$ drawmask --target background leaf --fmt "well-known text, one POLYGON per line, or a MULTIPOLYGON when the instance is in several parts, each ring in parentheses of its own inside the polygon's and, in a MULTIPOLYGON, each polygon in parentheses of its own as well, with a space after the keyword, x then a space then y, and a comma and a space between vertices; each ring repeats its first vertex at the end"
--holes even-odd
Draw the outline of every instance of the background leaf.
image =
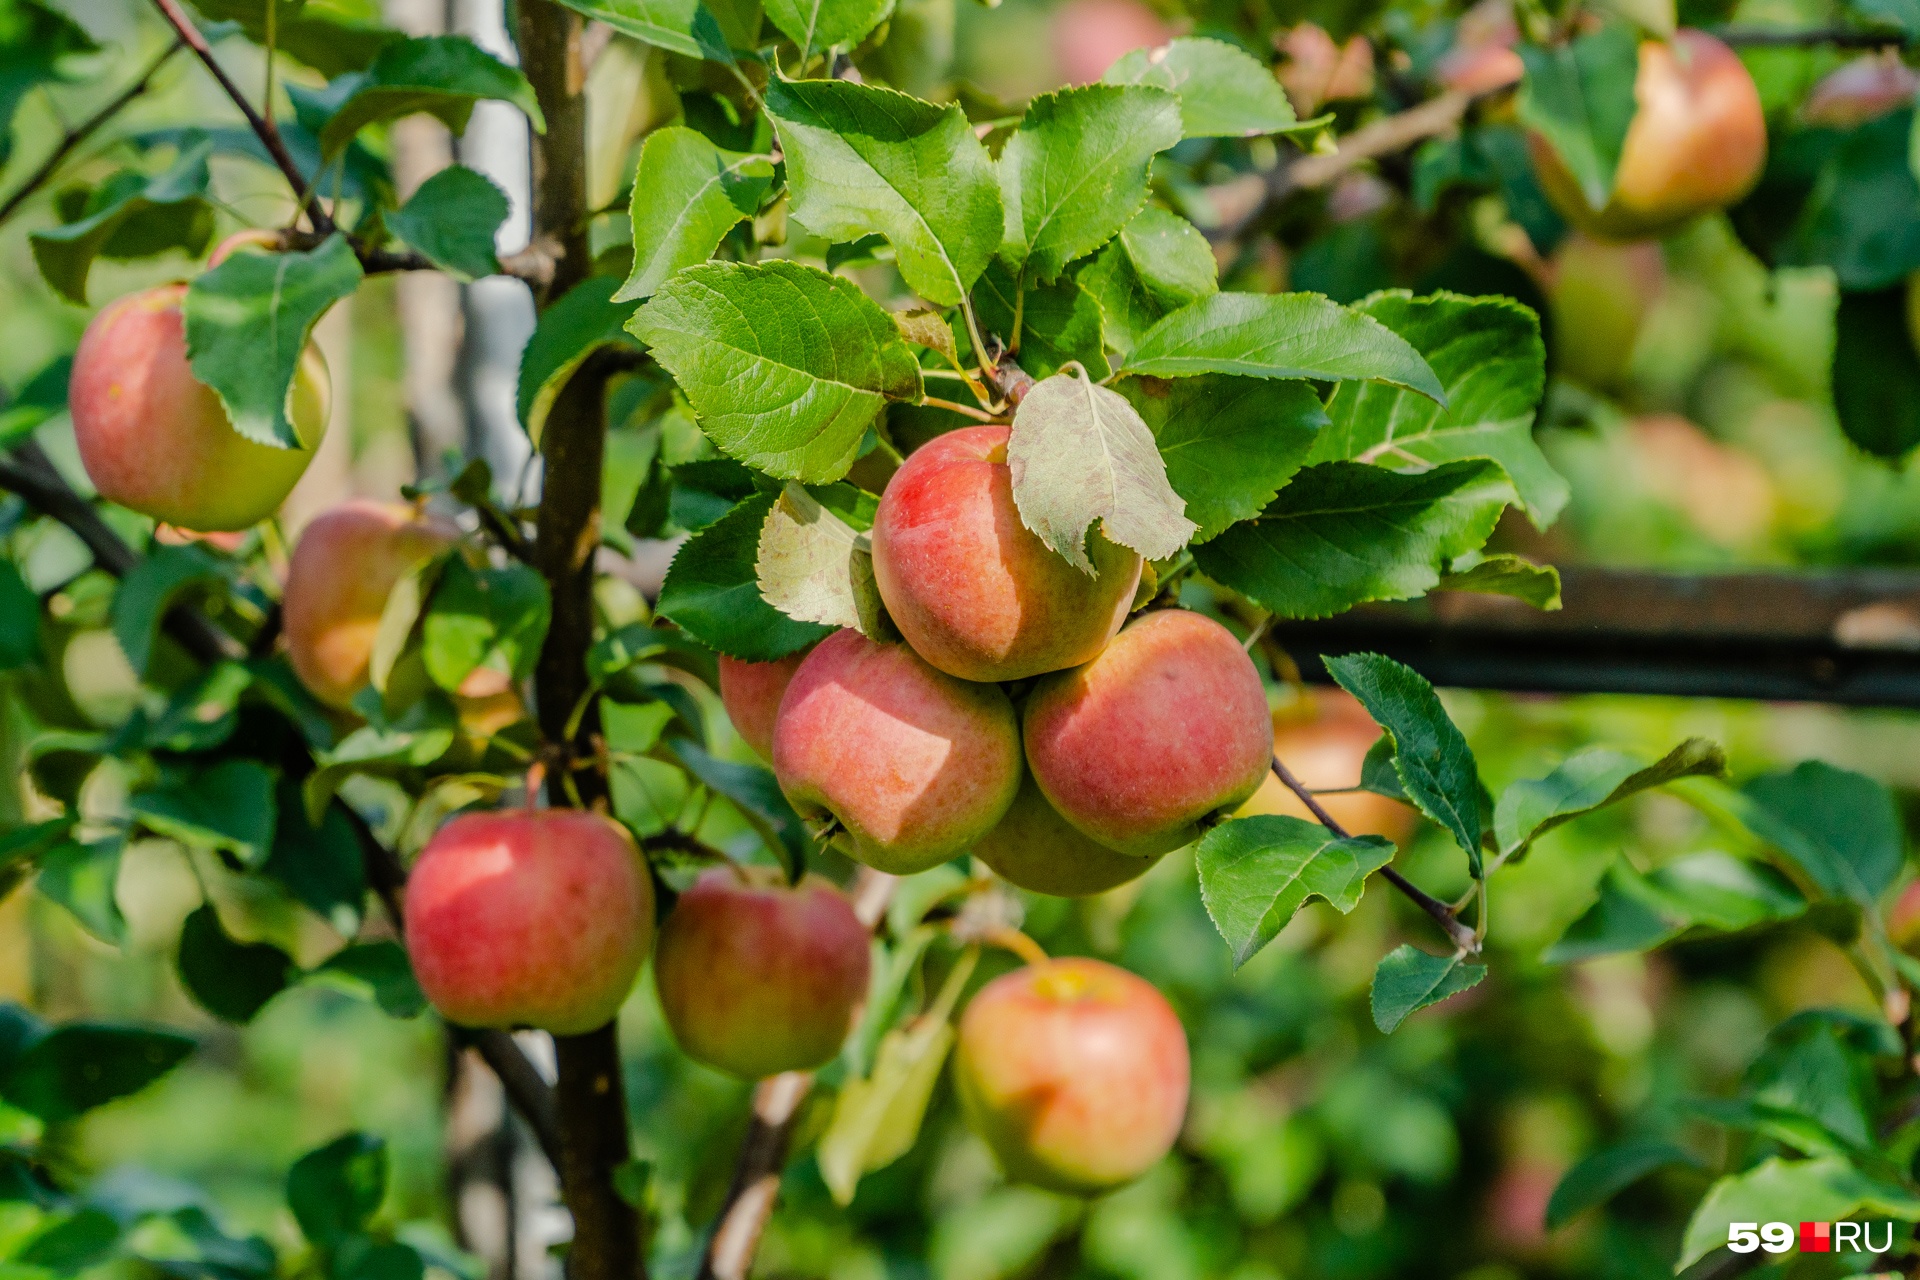
POLYGON ((249 1023, 265 1004, 286 987, 293 968, 292 960, 278 948, 266 943, 240 943, 227 934, 212 903, 205 903, 187 916, 180 935, 176 969, 184 987, 202 1007, 227 1022, 249 1023))
POLYGON ((333 1248, 363 1229, 385 1198, 388 1175, 388 1158, 384 1141, 363 1133, 349 1133, 301 1157, 290 1169, 287 1180, 287 1202, 307 1239, 318 1248, 333 1248))
POLYGON ((1495 830, 1501 851, 1512 856, 1523 852, 1535 840, 1557 826, 1640 793, 1687 776, 1725 777, 1726 763, 1723 749, 1706 739, 1689 738, 1656 761, 1604 748, 1592 748, 1574 755, 1541 779, 1515 781, 1501 795, 1495 810, 1495 830))
POLYGON ((461 281, 473 281, 499 271, 495 250, 495 237, 510 212, 507 196, 491 179, 472 169, 454 163, 425 179, 401 208, 387 216, 388 228, 443 270, 461 281))
POLYGON ((472 672, 483 666, 520 681, 530 677, 551 621, 551 599, 545 580, 529 566, 512 562, 500 568, 473 569, 458 555, 449 558, 436 586, 422 623, 423 655, 428 675, 442 688, 455 692, 472 672))
POLYGON ((207 199, 212 142, 201 141, 184 147, 169 169, 149 177, 125 170, 92 191, 81 217, 59 226, 30 232, 29 241, 36 264, 49 285, 69 301, 85 305, 88 276, 95 257, 144 257, 177 247, 195 258, 204 252, 214 230, 214 209, 207 199))
POLYGON ((48 1123, 73 1119, 106 1103, 136 1093, 173 1069, 195 1049, 194 1040, 168 1030, 78 1021, 58 1026, 25 1047, 0 1074, 0 1098, 48 1123))
POLYGON ((1169 90, 1179 97, 1184 138, 1253 136, 1291 131, 1299 125, 1289 100, 1271 70, 1245 51, 1224 41, 1201 37, 1180 37, 1157 49, 1136 49, 1117 60, 1101 77, 1106 84, 1145 84, 1169 90))
POLYGON ((518 108, 528 116, 537 132, 544 132, 545 122, 531 86, 518 69, 505 64, 463 36, 428 36, 408 39, 384 46, 369 69, 329 88, 347 88, 343 103, 319 131, 319 141, 324 156, 337 156, 363 127, 417 113, 432 114, 456 134, 462 133, 477 101, 498 100, 518 108))
POLYGON ((653 46, 688 57, 730 64, 735 62, 726 33, 713 12, 699 0, 559 0, 567 7, 653 46))
POLYGON ((1526 71, 1517 105, 1520 120, 1545 139, 1573 176, 1587 202, 1596 212, 1608 204, 1627 131, 1636 109, 1634 89, 1638 66, 1638 38, 1630 28, 1616 21, 1559 47, 1522 44, 1519 49, 1526 71))
POLYGON ((571 377, 592 353, 608 346, 631 347, 633 343, 627 331, 637 307, 620 299, 621 283, 616 277, 595 275, 583 281, 543 310, 522 354, 517 386, 516 405, 520 419, 535 444, 540 440, 546 416, 571 377))
POLYGON ((766 18, 800 48, 803 62, 813 54, 830 48, 850 46, 857 43, 887 17, 893 7, 893 0, 767 0, 766 18))
POLYGON ((1644 1139, 1631 1141, 1604 1148, 1585 1157, 1562 1176, 1547 1205, 1545 1220, 1548 1231, 1554 1230, 1588 1209, 1605 1202, 1622 1190, 1658 1169, 1676 1164, 1693 1165, 1697 1163, 1689 1153, 1669 1142, 1644 1139))
POLYGON ((275 828, 275 774, 266 765, 250 759, 232 759, 221 762, 161 788, 140 793, 130 800, 131 811, 141 824, 165 836, 193 845, 229 852, 244 865, 257 866, 265 859, 275 828))
POLYGON ((1105 351, 1102 310, 1095 298, 1071 277, 1064 276, 1050 285, 1029 285, 1022 291, 1004 264, 996 261, 983 273, 972 294, 976 315, 983 332, 1011 340, 1016 305, 1022 294, 1020 344, 1016 354, 1021 367, 1035 379, 1048 378, 1070 362, 1078 362, 1097 380, 1106 378, 1110 371, 1105 351))
POLYGON ((1789 772, 1756 777, 1743 788, 1742 820, 1758 835, 1784 853, 1826 894, 1853 900, 1870 909, 1899 875, 1905 860, 1905 831, 1892 797, 1882 784, 1863 775, 1810 759, 1789 772))
POLYGON ((1728 1225, 1735 1221, 1843 1221, 1862 1209, 1908 1222, 1920 1220, 1920 1199, 1905 1189, 1872 1180, 1841 1158, 1831 1157, 1809 1160, 1790 1160, 1774 1156, 1743 1172, 1722 1177, 1710 1187, 1687 1226, 1676 1270, 1686 1267, 1728 1242, 1728 1225))

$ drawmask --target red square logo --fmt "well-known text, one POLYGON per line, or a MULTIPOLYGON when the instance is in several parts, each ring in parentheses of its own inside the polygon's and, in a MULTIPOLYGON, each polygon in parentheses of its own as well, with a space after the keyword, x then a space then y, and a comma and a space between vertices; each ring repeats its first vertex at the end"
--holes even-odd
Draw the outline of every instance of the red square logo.
POLYGON ((1831 1224, 1826 1222, 1801 1222, 1799 1229, 1799 1247, 1801 1252, 1830 1252, 1832 1247, 1831 1234, 1831 1224))

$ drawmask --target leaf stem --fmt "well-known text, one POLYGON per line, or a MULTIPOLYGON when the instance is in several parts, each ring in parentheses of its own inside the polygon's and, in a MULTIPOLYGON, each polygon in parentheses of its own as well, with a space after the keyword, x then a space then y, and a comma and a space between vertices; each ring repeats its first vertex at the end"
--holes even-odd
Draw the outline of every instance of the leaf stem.
POLYGON ((1003 423, 1004 419, 990 412, 960 403, 935 397, 924 397, 923 404, 961 414, 985 423, 1003 423))
POLYGON ((980 330, 969 297, 963 292, 960 301, 960 305, 977 364, 990 386, 995 382, 995 368, 988 358, 987 349, 980 330))
POLYGON ((1025 291, 1024 290, 1024 270, 1016 276, 1015 285, 1016 299, 1011 327, 1011 333, 1008 344, 1008 353, 1015 356, 1019 354, 1023 327, 1025 291))

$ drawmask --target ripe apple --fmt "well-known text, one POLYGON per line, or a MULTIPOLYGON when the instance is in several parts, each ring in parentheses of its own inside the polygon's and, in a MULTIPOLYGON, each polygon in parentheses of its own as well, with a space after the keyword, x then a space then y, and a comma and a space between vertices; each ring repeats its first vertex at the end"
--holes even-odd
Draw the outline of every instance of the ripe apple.
POLYGON ((1174 34, 1152 9, 1136 0, 1068 0, 1052 13, 1051 42, 1056 64, 1066 84, 1085 84, 1098 81, 1115 60, 1136 49, 1157 47, 1168 42, 1174 34))
POLYGON ((871 536, 875 581, 889 614, 915 652, 938 669, 962 679, 981 682, 1010 681, 1078 665, 1094 658, 1125 622, 1142 572, 1141 556, 1093 532, 1089 551, 1097 576, 1082 573, 1025 527, 1015 506, 1006 455, 1009 427, 981 426, 945 433, 912 453, 890 480, 879 504, 871 536))
MULTIPOLYGON (((1366 753, 1383 732, 1357 700, 1338 689, 1314 691, 1306 707, 1274 712, 1274 752, 1301 783, 1313 790, 1348 788, 1358 785, 1366 753)), ((1372 792, 1356 792, 1316 797, 1333 818, 1352 834, 1379 834, 1401 845, 1411 833, 1418 816, 1410 807, 1372 792)), ((1271 774, 1235 815, 1282 814, 1313 821, 1313 816, 1300 799, 1271 774)))
POLYGON ((273 514, 305 471, 324 435, 330 408, 330 386, 324 358, 311 342, 305 349, 292 386, 289 416, 302 447, 288 450, 257 444, 236 432, 216 393, 194 377, 188 360, 181 306, 188 286, 173 283, 123 297, 100 311, 88 326, 74 357, 69 394, 71 418, 82 463, 102 497, 156 519, 198 532, 244 529, 273 514))
POLYGON ((647 865, 626 830, 604 816, 586 811, 517 809, 457 816, 438 831, 412 868, 404 904, 406 946, 421 988, 450 1023, 481 1027, 531 1026, 559 1034, 580 1034, 612 1020, 631 988, 653 940, 653 893, 647 865))
POLYGON ((1013 707, 998 686, 965 682, 934 669, 905 645, 877 643, 849 629, 828 636, 802 661, 783 696, 774 727, 772 765, 784 793, 804 819, 836 819, 851 839, 853 856, 876 869, 898 875, 925 870, 965 851, 998 822, 1014 799, 1021 776, 1020 744, 1013 707))
POLYGON ((680 898, 662 927, 655 956, 655 979, 665 1018, 682 1050, 697 1061, 748 1079, 820 1067, 833 1058, 851 1030, 869 989, 870 939, 844 894, 825 880, 810 876, 797 886, 755 881, 733 867, 706 870, 680 898))
POLYGON ((1198 838, 1200 820, 1222 810, 1232 811, 1256 791, 1270 770, 1274 734, 1262 681, 1239 641, 1222 626, 1198 613, 1161 609, 1136 618, 1093 662, 1043 678, 1030 693, 1023 718, 1028 765, 1045 796, 1068 822, 1107 848, 1141 857, 1164 853, 1198 838))
POLYGON ((355 499, 334 506, 313 519, 303 531, 290 563, 282 610, 289 659, 297 675, 316 698, 342 709, 368 684, 370 660, 381 615, 393 586, 415 565, 458 541, 459 529, 412 506, 355 499))
POLYGON ((1587 386, 1603 390, 1613 387, 1627 373, 1643 323, 1666 287, 1666 270, 1661 246, 1650 242, 1610 243, 1576 233, 1569 235, 1556 251, 1551 262, 1551 332, 1557 371, 1587 386))
POLYGON ((1140 877, 1158 861, 1158 856, 1139 857, 1111 850, 1089 839, 1065 820, 1046 798, 1030 773, 1025 773, 1014 802, 997 826, 973 845, 972 853, 1008 882, 1034 892, 1065 897, 1078 897, 1100 893, 1140 877))
POLYGON ((1134 974, 1097 960, 1073 958, 1023 968, 995 979, 972 998, 960 1021, 954 1067, 956 1087, 969 1123, 981 1135, 1011 1178, 1069 1194, 1095 1194, 1134 1180, 1167 1154, 1182 1127, 1188 1093, 1190 1069, 1187 1040, 1179 1019, 1157 989, 1134 974))
POLYGON ((1683 28, 1667 42, 1649 40, 1640 44, 1635 93, 1637 108, 1624 141, 1611 196, 1602 210, 1591 207, 1559 155, 1536 133, 1530 140, 1538 177, 1550 202, 1576 227, 1602 239, 1638 239, 1663 234, 1699 213, 1732 205, 1751 189, 1765 165, 1766 127, 1757 87, 1736 54, 1722 42, 1703 32, 1683 28))
POLYGON ((763 759, 771 759, 774 723, 781 699, 793 675, 806 655, 806 650, 772 662, 750 662, 723 655, 718 656, 719 694, 729 718, 742 739, 763 759))

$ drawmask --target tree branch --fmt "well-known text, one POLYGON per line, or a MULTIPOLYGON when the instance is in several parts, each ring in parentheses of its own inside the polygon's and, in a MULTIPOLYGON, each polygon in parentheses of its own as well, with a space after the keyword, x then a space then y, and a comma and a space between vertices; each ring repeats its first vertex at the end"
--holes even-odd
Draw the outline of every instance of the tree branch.
POLYGON ((186 40, 177 38, 168 48, 155 58, 129 87, 79 125, 67 131, 53 151, 42 163, 0 207, 0 222, 6 221, 38 190, 54 176, 65 159, 106 123, 147 91, 154 77, 171 57, 186 45, 186 40))
MULTIPOLYGON (((1478 952, 1480 944, 1473 930, 1465 926, 1454 914, 1450 907, 1424 892, 1389 865, 1381 868, 1381 874, 1391 884, 1440 925, 1454 944, 1470 952, 1478 952)), ((1297 779, 1276 755, 1272 762, 1272 772, 1308 809, 1325 828, 1341 839, 1351 839, 1350 833, 1327 811, 1314 794, 1297 779)))

